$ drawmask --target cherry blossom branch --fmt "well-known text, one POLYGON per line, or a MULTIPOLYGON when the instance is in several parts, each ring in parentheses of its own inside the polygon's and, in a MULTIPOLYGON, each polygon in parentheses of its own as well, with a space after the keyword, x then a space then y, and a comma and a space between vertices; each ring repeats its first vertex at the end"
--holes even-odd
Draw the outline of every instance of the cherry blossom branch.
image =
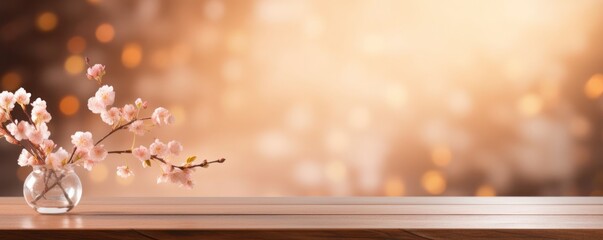
POLYGON ((74 147, 68 161, 68 163, 72 163, 73 161, 72 162, 75 153, 77 149, 78 148, 74 146, 74 147))
POLYGON ((32 119, 28 113, 27 114, 26 107, 22 105, 21 108, 24 114, 26 115, 27 119, 31 125, 32 124, 35 128, 36 127, 32 119))
POLYGON ((99 144, 108 137, 118 131, 124 129, 128 126, 135 122, 135 121, 140 120, 148 120, 152 119, 149 117, 145 117, 147 118, 136 119, 136 118, 116 128, 112 130, 98 141, 93 145, 96 146, 99 144))
MULTIPOLYGON (((194 168, 197 167, 208 167, 210 164, 215 163, 221 163, 225 162, 226 158, 222 158, 217 160, 211 161, 204 160, 202 163, 193 165, 188 165, 178 166, 174 165, 173 167, 175 167, 181 169, 181 170, 194 168)), ((152 155, 151 158, 162 162, 165 164, 167 163, 164 159, 160 158, 155 155, 152 155)))
MULTIPOLYGON (((60 181, 66 176, 63 174, 59 177, 57 177, 57 180, 51 185, 50 186, 46 185, 46 186, 45 190, 36 197, 32 202, 32 204, 34 204, 39 200, 45 196, 45 194, 56 186, 60 184, 60 181)), ((63 187, 61 185, 61 189, 63 189, 63 193, 70 203, 71 203, 71 201, 65 191, 63 187)), ((45 182, 47 184, 50 178, 50 174, 48 174, 48 177, 45 182)), ((55 175, 56 177, 56 174, 55 175)))
POLYGON ((27 140, 17 141, 7 128, 5 122, 4 122, 0 125, 5 134, 7 135, 11 138, 15 140, 19 146, 20 146, 33 156, 35 157, 37 161, 41 161, 43 156, 42 156, 38 154, 39 149, 37 149, 38 151, 34 151, 34 148, 36 148, 35 144, 34 144, 27 140), (23 143, 23 142, 27 142, 31 144, 30 148, 26 147, 23 143))
MULTIPOLYGON (((152 119, 149 117, 144 118, 138 119, 136 118, 124 124, 113 129, 109 132, 103 137, 94 144, 94 146, 96 146, 113 134, 118 131, 124 129, 133 123, 138 120, 148 120, 152 119)), ((69 158, 68 163, 73 163, 73 159, 75 152, 76 154, 77 147, 74 147, 74 148, 69 158)))
MULTIPOLYGON (((182 166, 173 165, 173 167, 178 168, 182 170, 187 169, 198 167, 208 167, 210 164, 215 163, 222 163, 226 161, 226 159, 225 158, 221 158, 213 161, 209 161, 205 160, 201 163, 193 165, 180 165, 182 166)), ((130 150, 120 150, 118 151, 108 151, 108 154, 121 154, 132 153, 132 151, 130 150)), ((165 164, 169 164, 162 158, 156 156, 158 155, 151 155, 151 159, 153 159, 161 162, 165 164)))

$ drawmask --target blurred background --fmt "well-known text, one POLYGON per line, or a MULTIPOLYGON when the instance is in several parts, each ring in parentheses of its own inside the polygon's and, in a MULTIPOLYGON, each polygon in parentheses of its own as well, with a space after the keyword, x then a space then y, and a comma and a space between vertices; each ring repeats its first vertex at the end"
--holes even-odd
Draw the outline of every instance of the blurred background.
MULTIPOLYGON (((107 66, 106 84, 115 86, 117 106, 133 102, 138 96, 149 101, 151 109, 164 105, 177 116, 176 125, 149 133, 137 143, 150 144, 155 136, 165 141, 176 139, 182 141, 186 155, 198 155, 209 160, 226 157, 227 163, 199 170, 193 175, 197 186, 189 191, 170 184, 155 185, 160 169, 144 169, 129 156, 113 156, 89 172, 79 169, 85 196, 381 196, 450 195, 461 196, 526 195, 603 195, 603 46, 603 1, 509 1, 283 0, 83 1, 38 1, 0 0, 0 83, 3 90, 13 91, 21 87, 46 100, 53 117, 50 126, 53 141, 70 150, 70 135, 77 130, 89 130, 98 138, 111 129, 87 109, 86 102, 99 86, 86 79, 84 57, 107 66), (136 176, 126 179, 117 178, 115 170, 124 160, 130 162, 136 176)), ((32 169, 17 167, 18 148, 3 141, 0 145, 0 195, 22 195, 22 182, 32 169)), ((132 137, 122 132, 107 142, 109 149, 120 150, 129 145, 132 137)))

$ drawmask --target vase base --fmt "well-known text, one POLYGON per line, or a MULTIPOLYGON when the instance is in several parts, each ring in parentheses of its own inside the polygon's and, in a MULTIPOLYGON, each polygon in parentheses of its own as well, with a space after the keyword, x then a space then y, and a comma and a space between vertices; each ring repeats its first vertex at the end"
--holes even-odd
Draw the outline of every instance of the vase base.
POLYGON ((58 208, 54 207, 39 207, 34 209, 41 214, 62 214, 67 212, 71 210, 73 208, 69 207, 58 208))

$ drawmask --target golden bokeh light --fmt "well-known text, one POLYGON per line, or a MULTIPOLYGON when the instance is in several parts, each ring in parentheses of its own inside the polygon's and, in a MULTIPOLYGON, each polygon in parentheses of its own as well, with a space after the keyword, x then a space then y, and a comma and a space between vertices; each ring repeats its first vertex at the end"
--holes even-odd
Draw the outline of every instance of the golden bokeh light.
POLYGON ((432 161, 435 165, 440 167, 444 167, 448 165, 452 159, 452 155, 451 151, 448 147, 444 146, 435 146, 431 151, 431 157, 432 161))
POLYGON ((494 188, 492 186, 485 184, 478 187, 475 193, 475 196, 483 196, 485 197, 496 196, 496 192, 494 188))
MULTIPOLYGON (((144 2, 85 0, 78 4, 18 3, 0 26, 0 42, 5 43, 5 63, 0 69, 1 90, 14 91, 22 87, 31 93, 31 103, 39 97, 48 101, 48 111, 59 120, 49 125, 57 145, 69 150, 69 136, 80 129, 98 135, 112 128, 88 110, 87 101, 101 85, 112 85, 117 95, 112 106, 119 108, 139 97, 149 102, 149 108, 140 111, 140 117, 150 116, 157 107, 165 107, 175 118, 174 128, 159 128, 135 139, 126 131, 107 140, 107 150, 121 150, 142 145, 149 147, 155 137, 165 142, 180 140, 185 150, 175 163, 191 155, 210 160, 224 157, 233 163, 197 172, 194 191, 182 191, 168 185, 155 186, 154 179, 162 172, 157 163, 150 169, 142 169, 134 156, 112 154, 91 172, 83 172, 82 183, 99 185, 86 191, 92 195, 128 194, 189 196, 202 193, 210 196, 317 195, 382 196, 451 195, 491 196, 510 195, 586 195, 603 187, 588 181, 603 168, 603 153, 596 148, 603 145, 603 132, 599 126, 603 116, 603 65, 598 64, 597 36, 603 36, 603 16, 591 10, 603 8, 603 1, 557 2, 485 1, 349 1, 343 10, 336 1, 294 1, 260 0, 242 4, 224 0, 144 2), (107 74, 100 85, 86 77, 88 64, 104 64, 107 74), (115 177, 116 166, 127 160, 137 173, 136 178, 115 177), (222 187, 212 188, 213 182, 224 183, 222 187)), ((15 162, 19 151, 7 147, 2 153, 15 162)), ((16 183, 15 168, 7 168, 7 173, 16 183)), ((19 110, 14 119, 24 120, 25 115, 19 110)))
POLYGON ((109 173, 107 166, 104 164, 100 163, 100 164, 95 165, 91 171, 90 171, 88 176, 92 182, 99 183, 103 182, 106 180, 109 173))
POLYGON ((592 99, 596 99, 597 98, 603 94, 603 74, 595 74, 587 81, 584 87, 584 92, 587 97, 592 99))
POLYGON ((71 55, 66 59, 64 64, 64 68, 67 73, 71 75, 76 75, 82 73, 85 67, 85 63, 84 58, 78 55, 71 55))
POLYGON ((125 67, 129 68, 133 68, 137 67, 140 63, 142 59, 142 49, 140 45, 136 43, 130 43, 125 45, 122 51, 121 58, 122 63, 125 67))
POLYGON ((96 28, 95 35, 98 41, 102 43, 107 43, 113 40, 115 35, 115 31, 113 26, 112 25, 107 23, 102 23, 104 24, 101 24, 96 28))
POLYGON ((386 196, 403 196, 405 193, 405 186, 403 180, 399 177, 391 177, 386 180, 384 190, 386 196))
POLYGON ((45 32, 51 31, 56 28, 56 27, 58 23, 58 19, 56 14, 52 12, 44 12, 37 16, 36 25, 39 30, 45 32))
POLYGON ((447 186, 445 178, 441 172, 436 170, 431 170, 424 173, 421 179, 421 184, 424 190, 433 195, 437 195, 441 194, 445 191, 447 186))
POLYGON ((16 72, 15 72, 10 71, 3 75, 2 80, 2 86, 3 90, 12 91, 16 90, 20 87, 22 83, 22 79, 21 75, 16 72))
POLYGON ((80 106, 80 102, 79 101, 75 96, 71 95, 66 95, 68 96, 63 97, 60 102, 59 104, 59 108, 62 114, 69 116, 73 115, 78 112, 80 106))
POLYGON ((67 48, 70 53, 75 54, 79 54, 83 52, 86 48, 86 41, 83 37, 79 36, 75 36, 71 38, 70 38, 67 43, 67 48))
POLYGON ((532 116, 537 115, 541 111, 543 103, 542 104, 542 99, 538 96, 534 94, 527 94, 520 98, 518 102, 517 103, 517 108, 520 113, 526 116, 532 116))

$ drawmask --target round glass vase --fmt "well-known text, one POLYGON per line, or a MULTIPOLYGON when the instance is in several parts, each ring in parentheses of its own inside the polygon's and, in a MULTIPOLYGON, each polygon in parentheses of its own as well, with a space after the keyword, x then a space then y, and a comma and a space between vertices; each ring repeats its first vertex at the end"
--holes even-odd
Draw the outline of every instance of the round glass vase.
POLYGON ((41 166, 33 166, 33 171, 29 174, 24 183, 23 190, 24 197, 29 206, 41 214, 60 214, 68 212, 72 209, 79 203, 82 193, 82 185, 79 178, 71 165, 67 165, 60 169, 53 169, 43 165, 41 166))

